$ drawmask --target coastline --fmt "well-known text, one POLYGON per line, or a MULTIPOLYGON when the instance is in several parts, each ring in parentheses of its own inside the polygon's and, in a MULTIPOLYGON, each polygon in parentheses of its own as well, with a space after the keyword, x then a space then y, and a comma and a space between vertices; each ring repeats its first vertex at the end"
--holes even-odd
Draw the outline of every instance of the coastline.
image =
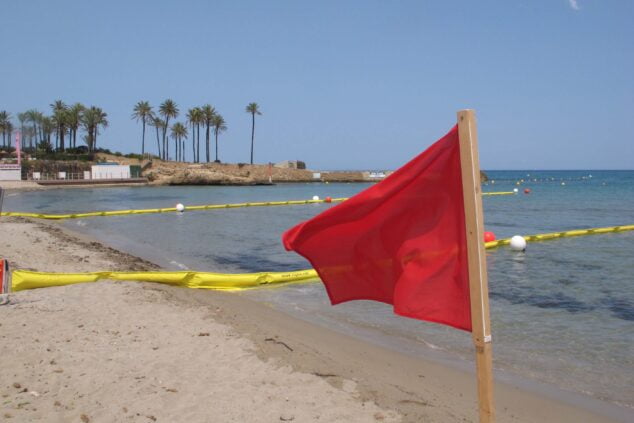
MULTIPOLYGON (((303 385, 310 385, 348 398, 341 415, 365 416, 360 421, 397 421, 399 413, 404 421, 477 421, 474 373, 451 368, 431 361, 391 351, 288 316, 267 306, 236 294, 182 289, 168 286, 138 283, 110 283, 109 282, 22 292, 10 295, 12 306, 0 306, 0 332, 4 338, 20 337, 20 345, 4 342, 0 353, 5 363, 0 373, 2 394, 18 406, 24 398, 32 404, 46 398, 51 404, 38 406, 33 410, 26 406, 8 412, 20 416, 35 416, 44 411, 65 413, 68 418, 80 408, 57 410, 54 401, 64 403, 69 398, 53 399, 61 395, 32 388, 59 376, 36 374, 38 355, 16 354, 17 349, 39 351, 44 343, 56 343, 56 339, 71 339, 62 350, 80 354, 75 348, 85 329, 64 323, 66 309, 89 309, 91 298, 108 299, 92 312, 105 311, 126 317, 137 299, 147 313, 160 313, 166 307, 174 321, 165 329, 166 322, 155 322, 146 316, 134 314, 135 319, 143 319, 150 337, 138 341, 109 333, 129 329, 127 318, 92 322, 102 328, 95 329, 113 342, 114 354, 133 349, 158 337, 171 338, 174 331, 188 331, 192 323, 219 325, 218 333, 202 336, 217 346, 210 350, 210 357, 216 357, 215 349, 230 339, 249 346, 240 354, 240 359, 257 366, 266 362, 274 369, 285 369, 283 377, 276 382, 280 392, 293 393, 297 388, 291 381, 299 374, 303 385), (49 331, 25 334, 16 323, 21 322, 37 330, 43 316, 53 326, 49 331), (11 383, 24 385, 39 393, 40 397, 18 392, 11 383), (23 377, 22 381, 13 381, 15 371, 23 377), (51 303, 64 303, 64 307, 52 307, 51 303), (372 409, 370 415, 358 411, 372 409)), ((107 247, 101 243, 52 223, 15 218, 2 218, 0 227, 7 236, 0 243, 0 254, 22 268, 53 271, 137 270, 157 268, 154 264, 107 247)), ((578 422, 620 421, 580 405, 573 406, 497 379, 496 388, 498 417, 500 421, 530 422, 535 421, 578 422)), ((98 420, 100 414, 107 422, 119 414, 106 415, 108 408, 103 393, 83 385, 87 392, 77 392, 70 402, 80 405, 98 420), (101 408, 94 404, 103 401, 101 408)), ((190 366, 204 368, 214 374, 217 370, 206 356, 191 354, 199 339, 191 334, 179 341, 179 350, 170 353, 185 355, 190 366)), ((334 400, 320 392, 297 400, 292 417, 299 421, 311 420, 311 416, 296 414, 305 409, 315 413, 334 400), (306 402, 318 404, 315 409, 306 402)), ((192 402, 198 396, 182 387, 175 392, 157 390, 145 404, 150 407, 156 396, 178 397, 179 404, 193 412, 211 411, 192 402)), ((81 372, 87 372, 86 363, 74 362, 63 369, 71 384, 82 379, 81 372)), ((222 402, 222 409, 234 416, 246 411, 239 400, 222 402)), ((252 368, 238 366, 229 376, 248 384, 252 368)), ((118 372, 131 371, 129 367, 114 370, 118 385, 136 384, 136 378, 118 372)), ((186 382, 197 389, 209 389, 209 382, 194 372, 186 382)), ((280 405, 271 400, 269 406, 282 417, 291 417, 280 410, 289 403, 283 399, 280 405)), ((114 390, 109 401, 119 405, 130 400, 114 390)), ((150 360, 144 368, 136 364, 143 378, 157 368, 150 360)), ((101 342, 101 337, 89 337, 78 343, 81 348, 101 342)), ((150 416, 177 419, 164 410, 150 416)), ((233 396, 249 389, 235 385, 233 396)), ((261 421, 256 418, 244 417, 245 421, 261 421)), ((156 350, 170 349, 169 343, 156 350)), ((169 361, 173 356, 155 358, 169 361)), ((209 417, 197 414, 193 419, 209 417)), ((121 405, 119 412, 129 406, 121 405)))
POLYGON ((38 184, 37 182, 29 181, 0 181, 0 188, 3 188, 7 192, 22 192, 46 190, 57 189, 107 188, 118 187, 129 187, 148 186, 148 183, 130 183, 126 182, 116 183, 76 184, 43 185, 38 184))

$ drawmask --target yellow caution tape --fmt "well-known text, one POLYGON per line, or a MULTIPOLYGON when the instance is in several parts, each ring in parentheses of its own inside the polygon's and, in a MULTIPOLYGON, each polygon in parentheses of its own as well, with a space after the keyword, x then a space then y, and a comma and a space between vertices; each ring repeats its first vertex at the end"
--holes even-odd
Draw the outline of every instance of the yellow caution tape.
MULTIPOLYGON (((33 218, 55 220, 105 216, 116 216, 142 214, 177 212, 176 206, 168 208, 140 209, 111 211, 99 211, 82 213, 64 214, 43 214, 24 212, 1 212, 0 216, 6 216, 29 217, 33 218)), ((333 202, 343 202, 349 198, 334 198, 329 201, 323 200, 300 200, 261 202, 236 203, 230 204, 219 204, 188 206, 184 207, 186 211, 208 210, 219 209, 249 207, 300 205, 333 202)), ((510 195, 515 194, 514 192, 488 192, 481 195, 510 195)))
MULTIPOLYGON (((18 270, 12 272, 12 291, 94 282, 101 280, 138 281, 153 282, 199 289, 230 290, 237 290, 255 288, 264 286, 303 282, 317 279, 318 275, 314 269, 308 269, 290 272, 269 272, 238 274, 231 274, 189 271, 125 272, 59 273, 38 272, 18 270)), ((630 231, 634 230, 634 225, 607 227, 524 236, 527 241, 541 241, 565 237, 630 231)), ((499 247, 510 243, 510 239, 504 239, 485 243, 487 249, 499 247)))

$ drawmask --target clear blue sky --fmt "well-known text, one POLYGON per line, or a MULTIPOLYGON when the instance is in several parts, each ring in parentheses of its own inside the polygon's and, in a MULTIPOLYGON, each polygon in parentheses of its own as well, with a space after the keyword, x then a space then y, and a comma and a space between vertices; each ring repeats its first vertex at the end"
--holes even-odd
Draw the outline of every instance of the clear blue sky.
MULTIPOLYGON (((2 0, 0 32, 0 107, 14 114, 33 107, 50 113, 49 105, 54 99, 100 106, 108 113, 110 125, 99 138, 101 146, 125 152, 140 151, 141 126, 130 119, 131 109, 138 100, 147 100, 154 106, 171 97, 184 113, 193 106, 211 102, 226 119, 229 129, 221 138, 220 157, 223 161, 249 161, 250 116, 243 111, 248 102, 258 102, 264 114, 256 120, 256 162, 302 159, 313 169, 392 168, 399 166, 445 133, 454 124, 456 110, 473 107, 478 112, 481 162, 483 169, 634 169, 634 4, 631 0, 403 1, 71 1, 2 0)), ((146 141, 155 149, 154 137, 146 141)))

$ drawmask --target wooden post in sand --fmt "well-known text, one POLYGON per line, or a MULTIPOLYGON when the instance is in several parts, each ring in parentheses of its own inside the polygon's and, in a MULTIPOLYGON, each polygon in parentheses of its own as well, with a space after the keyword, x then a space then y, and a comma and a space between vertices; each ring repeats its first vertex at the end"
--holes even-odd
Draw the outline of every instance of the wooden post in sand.
POLYGON ((495 421, 495 412, 493 394, 492 359, 491 329, 490 325, 489 308, 488 283, 484 240, 484 224, 482 203, 476 120, 474 110, 462 110, 457 113, 460 145, 460 151, 468 256, 468 266, 472 328, 472 338, 475 345, 480 423, 491 423, 495 421))

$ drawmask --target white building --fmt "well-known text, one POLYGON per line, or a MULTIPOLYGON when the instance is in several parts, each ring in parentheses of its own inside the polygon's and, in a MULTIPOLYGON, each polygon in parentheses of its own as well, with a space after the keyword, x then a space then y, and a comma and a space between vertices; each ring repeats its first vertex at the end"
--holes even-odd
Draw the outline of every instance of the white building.
POLYGON ((116 163, 101 163, 92 166, 91 171, 91 179, 130 179, 130 165, 120 165, 116 163))
POLYGON ((15 164, 0 164, 0 180, 9 181, 9 180, 13 181, 17 181, 21 180, 21 173, 22 175, 21 165, 15 164))

